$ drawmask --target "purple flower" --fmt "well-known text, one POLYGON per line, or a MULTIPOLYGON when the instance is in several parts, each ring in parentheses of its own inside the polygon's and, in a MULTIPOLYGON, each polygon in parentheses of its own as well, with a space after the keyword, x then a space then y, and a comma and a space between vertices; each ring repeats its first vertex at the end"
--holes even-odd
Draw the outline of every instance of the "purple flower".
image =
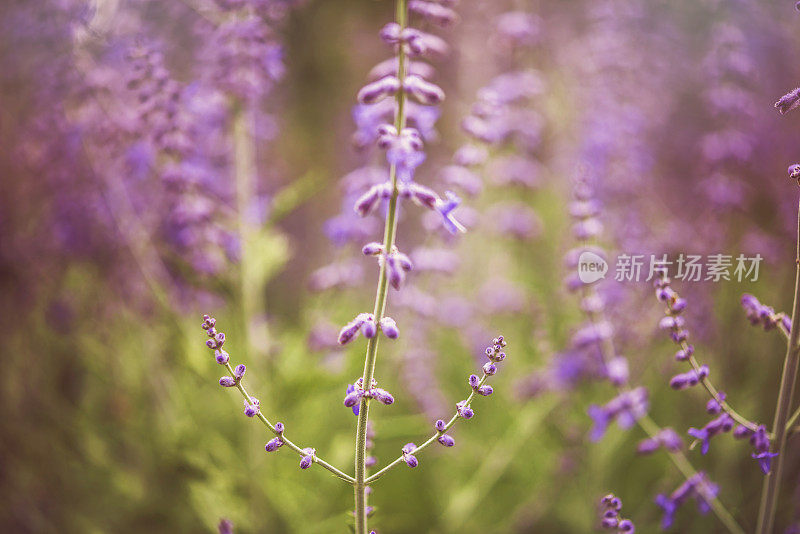
POLYGON ((344 405, 352 409, 355 416, 359 415, 360 403, 361 397, 363 396, 364 392, 358 388, 353 384, 349 384, 346 390, 346 395, 344 399, 344 405))
POLYGON ((244 407, 244 412, 246 416, 251 418, 260 413, 260 403, 258 399, 250 397, 250 404, 245 399, 244 403, 245 409, 244 407))
POLYGON ((778 110, 780 114, 785 114, 794 109, 800 106, 800 88, 796 88, 781 97, 774 105, 778 110))
POLYGON ((221 365, 224 365, 229 362, 229 354, 225 351, 220 349, 216 349, 218 350, 215 350, 215 361, 221 365))
POLYGON ((218 530, 219 534, 233 534, 233 523, 229 520, 224 518, 220 520, 218 526, 218 530))
POLYGON ((771 459, 779 454, 770 452, 770 442, 765 425, 760 425, 750 438, 750 442, 756 451, 750 456, 757 460, 761 469, 764 474, 768 474, 771 467, 771 459))
POLYGON ((392 395, 387 391, 380 388, 372 388, 369 392, 370 397, 374 398, 380 402, 385 405, 390 405, 394 403, 394 399, 392 395))
POLYGON ((699 383, 707 377, 709 373, 709 368, 705 365, 701 365, 698 370, 693 369, 687 372, 675 375, 671 379, 669 383, 670 387, 676 390, 680 390, 697 385, 699 383))
POLYGON ((409 467, 413 468, 418 465, 418 459, 412 454, 416 449, 416 445, 413 443, 408 443, 402 447, 402 455, 404 460, 409 467))
POLYGON ((456 406, 457 408, 457 414, 461 417, 465 419, 470 419, 474 416, 474 412, 469 405, 467 405, 465 400, 459 401, 456 406))
POLYGON ((449 190, 446 193, 447 200, 437 200, 434 206, 434 208, 442 217, 445 228, 452 234, 456 234, 460 232, 466 232, 466 230, 454 217, 452 213, 459 205, 461 201, 459 197, 449 190))
POLYGON ((395 321, 395 320, 390 317, 383 317, 380 321, 380 328, 386 337, 390 339, 397 339, 399 336, 399 330, 395 321))
POLYGON ((315 448, 304 448, 303 451, 304 456, 301 460, 299 465, 301 469, 307 469, 311 466, 315 459, 315 448))
POLYGON ((441 444, 446 447, 451 447, 455 445, 455 441, 454 440, 450 435, 446 434, 441 434, 437 439, 437 441, 441 444))
POLYGON ((587 411, 594 423, 590 435, 591 441, 597 441, 602 438, 609 424, 615 420, 620 428, 626 429, 631 427, 636 421, 647 413, 649 407, 647 390, 641 387, 623 392, 603 406, 591 405, 587 411))
POLYGON ((720 403, 725 401, 726 397, 726 393, 719 391, 716 398, 712 398, 707 402, 706 409, 707 413, 714 415, 718 414, 722 411, 722 407, 720 403))
POLYGON ((719 490, 718 486, 710 482, 704 472, 698 472, 683 483, 668 497, 662 494, 657 495, 655 499, 656 504, 661 507, 664 513, 661 524, 662 529, 668 529, 672 524, 674 519, 674 515, 678 508, 688 499, 694 497, 698 504, 699 511, 704 514, 710 510, 710 502, 714 500, 719 490))
POLYGON ((731 416, 724 412, 723 414, 706 424, 702 429, 690 428, 688 434, 702 442, 701 452, 704 456, 708 452, 710 445, 710 439, 718 434, 728 432, 733 429, 735 423, 731 416))
POLYGON ((343 327, 339 333, 338 342, 340 345, 344 345, 350 342, 356 338, 361 330, 364 324, 371 315, 372 314, 362 313, 358 315, 350 322, 343 327))
POLYGON ((274 452, 284 444, 281 438, 276 437, 269 440, 265 446, 266 452, 274 452))

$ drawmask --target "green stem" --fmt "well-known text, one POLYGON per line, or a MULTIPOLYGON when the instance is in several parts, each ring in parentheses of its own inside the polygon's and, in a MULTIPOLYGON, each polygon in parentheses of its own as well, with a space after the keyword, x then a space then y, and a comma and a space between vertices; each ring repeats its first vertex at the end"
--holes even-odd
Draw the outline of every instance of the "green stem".
MULTIPOLYGON (((290 440, 283 434, 277 432, 274 425, 259 411, 257 416, 272 433, 280 437, 284 444, 301 456, 305 456, 306 454, 303 449, 290 440)), ((340 479, 352 485, 355 481, 352 477, 346 474, 314 454, 314 463, 319 465, 332 473, 340 479)), ((246 402, 251 403, 252 399, 243 384, 239 379, 236 386, 246 402)), ((235 379, 234 371, 229 362, 225 366, 230 376, 235 379)))
POLYGON ((259 280, 254 280, 252 251, 251 247, 255 230, 249 218, 249 207, 255 196, 255 183, 257 172, 256 150, 253 134, 253 109, 245 102, 235 100, 232 104, 232 134, 234 157, 234 171, 236 190, 236 201, 238 229, 241 251, 239 266, 239 288, 240 310, 246 350, 246 355, 252 355, 255 348, 252 328, 253 320, 260 313, 264 313, 263 288, 259 280))
MULTIPOLYGON (((368 534, 367 509, 366 446, 370 399, 363 397, 360 402, 355 445, 355 478, 354 489, 355 511, 355 534, 368 534)), ((395 165, 390 166, 390 179, 392 186, 392 192, 386 217, 383 246, 388 254, 394 245, 397 227, 397 205, 398 201, 397 170, 395 165)), ((377 324, 382 319, 385 309, 388 290, 387 268, 385 262, 381 262, 379 277, 373 314, 377 324)), ((362 379, 363 387, 368 390, 371 386, 375 369, 379 336, 377 335, 368 340, 362 379)), ((405 126, 405 93, 401 89, 396 95, 395 127, 399 133, 405 126)), ((406 27, 407 13, 407 0, 396 0, 396 21, 402 29, 406 27)), ((401 81, 405 78, 406 68, 406 60, 403 46, 398 46, 398 77, 401 81)))
POLYGON ((800 360, 800 205, 798 211, 798 226, 796 258, 796 274, 794 300, 791 329, 782 374, 773 427, 773 436, 770 452, 779 454, 773 460, 771 471, 765 477, 760 505, 757 534, 768 534, 772 532, 774 520, 776 514, 780 482, 783 466, 784 453, 787 436, 787 421, 798 373, 798 364, 800 360))

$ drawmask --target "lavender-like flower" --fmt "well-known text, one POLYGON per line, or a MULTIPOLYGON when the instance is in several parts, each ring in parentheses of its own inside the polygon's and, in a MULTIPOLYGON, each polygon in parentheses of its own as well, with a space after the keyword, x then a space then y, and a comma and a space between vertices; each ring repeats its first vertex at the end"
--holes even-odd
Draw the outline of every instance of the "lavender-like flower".
POLYGON ((635 533, 634 523, 629 519, 625 519, 620 516, 622 505, 622 501, 613 494, 608 494, 602 498, 600 503, 601 521, 602 528, 608 530, 613 530, 618 533, 635 533))
MULTIPOLYGON (((245 407, 244 412, 249 418, 258 418, 275 437, 269 440, 264 447, 266 452, 274 452, 285 445, 301 456, 301 469, 307 469, 314 462, 334 474, 338 478, 351 484, 356 480, 317 456, 314 448, 301 448, 286 437, 284 433, 285 429, 283 422, 277 422, 273 425, 260 410, 260 402, 248 393, 243 383, 246 370, 245 364, 238 364, 233 368, 228 360, 223 364, 229 374, 220 378, 220 385, 227 387, 236 387, 240 392, 243 398, 245 407)), ((225 339, 225 335, 216 330, 217 319, 205 314, 201 325, 211 339, 225 339)), ((216 345, 208 347, 216 351, 220 350, 216 345)))
POLYGON ((661 494, 657 495, 655 499, 656 504, 663 509, 663 514, 661 525, 662 529, 669 529, 673 522, 675 514, 682 504, 692 497, 696 500, 700 513, 705 514, 711 509, 710 504, 717 496, 719 489, 717 485, 709 481, 704 472, 698 472, 683 483, 674 491, 668 496, 661 494))

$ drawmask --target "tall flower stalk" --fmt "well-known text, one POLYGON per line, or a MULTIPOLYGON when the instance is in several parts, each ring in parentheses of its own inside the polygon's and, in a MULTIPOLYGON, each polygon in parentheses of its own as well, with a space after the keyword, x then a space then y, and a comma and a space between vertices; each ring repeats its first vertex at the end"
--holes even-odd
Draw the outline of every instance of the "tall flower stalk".
MULTIPOLYGON (((355 479, 354 488, 355 510, 355 534, 367 534, 367 486, 366 482, 367 434, 370 399, 362 395, 360 402, 355 444, 355 479)), ((395 245, 397 225, 398 183, 397 164, 391 164, 389 174, 391 190, 384 231, 383 250, 389 252, 395 245)), ((388 292, 387 261, 381 261, 373 314, 377 324, 382 319, 385 311, 388 292)), ((379 336, 373 336, 368 340, 362 377, 362 383, 368 389, 373 380, 376 365, 379 336)), ((402 131, 406 124, 405 107, 405 91, 401 90, 396 93, 396 106, 394 126, 398 133, 402 131)), ((407 24, 407 0, 396 0, 396 22, 403 31, 407 24)), ((404 80, 406 75, 406 55, 404 46, 398 46, 397 59, 397 80, 404 80)))
POLYGON ((770 473, 765 477, 759 511, 757 534, 767 534, 773 531, 774 518, 776 513, 780 481, 784 464, 783 460, 787 437, 787 422, 792 404, 797 378, 800 361, 800 206, 798 212, 798 239, 796 253, 796 274, 794 300, 791 326, 783 368, 773 426, 773 435, 771 453, 776 455, 773 460, 773 467, 770 473))

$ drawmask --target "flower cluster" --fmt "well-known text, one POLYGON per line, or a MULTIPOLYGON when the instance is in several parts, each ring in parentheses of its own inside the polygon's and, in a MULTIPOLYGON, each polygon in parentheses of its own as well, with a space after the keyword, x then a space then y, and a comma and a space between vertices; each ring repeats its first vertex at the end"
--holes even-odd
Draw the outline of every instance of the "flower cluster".
POLYGON ((400 457, 392 464, 369 479, 369 481, 380 476, 393 465, 402 461, 412 468, 419 464, 417 455, 435 441, 448 448, 455 446, 455 439, 446 432, 460 419, 467 420, 473 418, 475 414, 471 406, 475 395, 488 396, 493 393, 493 388, 485 383, 488 378, 497 372, 496 364, 504 360, 506 356, 504 349, 508 344, 502 335, 492 340, 492 345, 486 348, 484 352, 489 361, 484 364, 482 377, 472 374, 468 379, 472 392, 467 398, 456 403, 456 412, 448 422, 440 418, 434 423, 435 433, 429 439, 419 446, 413 443, 408 443, 402 447, 400 457))
POLYGON ((768 331, 781 327, 787 335, 791 329, 791 318, 783 313, 776 313, 774 309, 761 303, 754 295, 744 293, 741 298, 741 304, 745 311, 748 320, 755 326, 759 325, 768 331))
POLYGON ((602 498, 600 503, 601 513, 601 526, 607 530, 614 530, 618 533, 635 533, 635 528, 633 522, 629 519, 625 519, 620 516, 622 505, 621 500, 611 493, 602 498))
POLYGON ((719 491, 718 486, 710 481, 704 472, 698 472, 684 482, 668 496, 661 494, 657 495, 655 499, 656 504, 663 509, 663 514, 661 525, 662 529, 667 529, 672 525, 674 518, 676 512, 684 502, 691 498, 696 500, 700 513, 705 514, 710 510, 710 504, 716 497, 719 491))
POLYGON ((608 425, 615 420, 620 428, 627 429, 633 426, 638 419, 647 414, 649 405, 647 389, 639 387, 634 389, 624 391, 603 406, 591 405, 587 410, 594 423, 590 436, 593 441, 601 439, 605 433, 608 425))
POLYGON ((366 390, 363 386, 363 379, 359 378, 355 383, 348 385, 346 391, 346 395, 344 399, 344 405, 352 410, 355 415, 359 415, 359 408, 362 398, 375 399, 385 405, 390 405, 394 403, 394 397, 387 391, 377 387, 377 382, 374 378, 372 381, 372 387, 366 390))
MULTIPOLYGON (((701 444, 701 453, 706 454, 710 447, 710 440, 716 436, 733 430, 734 437, 741 439, 749 437, 755 451, 751 456, 757 460, 763 472, 768 474, 771 464, 770 459, 777 454, 770 452, 770 439, 765 427, 745 419, 729 406, 726 393, 716 390, 709 378, 709 369, 707 365, 700 365, 694 356, 694 347, 687 342, 689 333, 685 328, 685 322, 681 316, 687 304, 672 288, 665 272, 655 283, 657 299, 666 306, 666 316, 658 323, 661 328, 669 331, 670 338, 680 347, 675 356, 676 360, 688 362, 692 367, 689 371, 677 374, 671 378, 669 385, 674 389, 679 390, 702 384, 711 397, 706 406, 706 411, 716 417, 701 428, 690 428, 688 434, 701 444)), ((745 294, 742 298, 742 303, 752 324, 761 324, 767 330, 775 328, 780 324, 787 334, 792 325, 786 325, 782 314, 777 314, 770 308, 763 305, 752 295, 745 294)))

